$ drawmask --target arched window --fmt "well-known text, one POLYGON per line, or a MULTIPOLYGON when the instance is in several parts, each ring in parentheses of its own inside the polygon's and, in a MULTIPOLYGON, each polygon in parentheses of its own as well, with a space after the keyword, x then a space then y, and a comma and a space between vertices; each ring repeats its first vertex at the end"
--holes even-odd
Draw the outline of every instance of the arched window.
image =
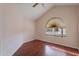
POLYGON ((60 37, 64 37, 66 35, 66 31, 63 19, 59 17, 55 17, 51 18, 47 23, 46 26, 47 30, 46 34, 55 36, 60 37))

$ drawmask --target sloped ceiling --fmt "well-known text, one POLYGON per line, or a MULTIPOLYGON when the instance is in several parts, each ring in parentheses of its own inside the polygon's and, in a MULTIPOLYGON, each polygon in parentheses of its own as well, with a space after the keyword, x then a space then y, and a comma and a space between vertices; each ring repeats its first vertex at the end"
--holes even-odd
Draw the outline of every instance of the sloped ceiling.
POLYGON ((56 3, 58 4, 54 3, 44 3, 44 5, 41 4, 43 3, 39 3, 36 7, 31 7, 35 4, 33 3, 11 3, 9 4, 0 4, 1 5, 7 6, 5 5, 12 6, 16 6, 20 9, 19 10, 23 16, 25 18, 23 19, 33 20, 33 21, 38 19, 39 17, 40 19, 40 15, 41 16, 45 13, 50 9, 57 6, 62 5, 77 5, 72 3, 73 4, 69 3, 71 4, 60 4, 56 3))
POLYGON ((25 4, 21 4, 20 6, 20 9, 22 13, 26 20, 27 19, 32 20, 36 20, 37 19, 41 16, 48 10, 52 7, 54 6, 54 5, 50 3, 51 4, 46 3, 48 4, 44 4, 44 7, 42 4, 38 4, 36 7, 32 7, 34 3, 29 3, 25 4))
POLYGON ((43 7, 41 3, 35 7, 31 7, 35 4, 33 3, 27 3, 25 4, 21 4, 20 6, 20 10, 21 10, 23 15, 25 18, 26 19, 33 20, 37 20, 37 19, 41 17, 39 16, 41 16, 50 9, 60 5, 60 6, 63 5, 78 5, 74 3, 60 3, 62 4, 58 3, 60 4, 56 3, 44 3, 44 5, 43 7))

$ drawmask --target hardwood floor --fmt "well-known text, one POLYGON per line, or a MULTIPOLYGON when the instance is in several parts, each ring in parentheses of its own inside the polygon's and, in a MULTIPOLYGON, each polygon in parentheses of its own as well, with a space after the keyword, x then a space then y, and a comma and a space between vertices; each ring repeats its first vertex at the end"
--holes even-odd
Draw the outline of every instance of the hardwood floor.
POLYGON ((75 49, 67 47, 60 45, 52 43, 42 41, 38 40, 33 40, 33 41, 26 43, 25 43, 15 52, 13 56, 79 56, 79 51, 75 49))

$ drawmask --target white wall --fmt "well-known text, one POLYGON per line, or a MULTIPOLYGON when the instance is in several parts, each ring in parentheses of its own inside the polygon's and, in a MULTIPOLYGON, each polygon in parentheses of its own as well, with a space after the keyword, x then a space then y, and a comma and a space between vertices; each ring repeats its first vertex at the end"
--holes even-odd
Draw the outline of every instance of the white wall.
POLYGON ((77 15, 76 11, 76 7, 74 6, 58 6, 54 8, 53 8, 50 10, 45 14, 44 13, 44 17, 43 15, 39 20, 36 21, 36 39, 44 40, 45 41, 54 43, 62 45, 71 47, 76 48, 77 48, 77 16, 75 15, 77 15), (67 36, 62 38, 61 37, 57 37, 49 36, 45 34, 46 30, 46 25, 47 21, 52 17, 61 17, 63 19, 66 26, 67 36))
POLYGON ((27 25, 28 20, 27 22, 25 18, 24 20, 24 17, 22 13, 21 15, 22 11, 21 12, 17 5, 13 4, 15 5, 11 4, 2 4, 4 5, 0 5, 1 6, 0 9, 0 55, 13 55, 18 48, 25 42, 27 42, 31 40, 34 35, 33 32, 34 34, 34 22, 30 21, 29 22, 27 25), (29 30, 28 28, 29 26, 29 30))

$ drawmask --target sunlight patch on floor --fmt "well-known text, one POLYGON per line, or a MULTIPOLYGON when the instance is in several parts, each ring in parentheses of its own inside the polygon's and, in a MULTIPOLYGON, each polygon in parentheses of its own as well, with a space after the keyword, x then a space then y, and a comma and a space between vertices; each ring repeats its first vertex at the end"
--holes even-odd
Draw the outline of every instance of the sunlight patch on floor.
POLYGON ((52 48, 50 46, 46 45, 45 46, 45 54, 48 56, 52 56, 50 55, 57 56, 65 56, 66 54, 62 52, 52 48))

